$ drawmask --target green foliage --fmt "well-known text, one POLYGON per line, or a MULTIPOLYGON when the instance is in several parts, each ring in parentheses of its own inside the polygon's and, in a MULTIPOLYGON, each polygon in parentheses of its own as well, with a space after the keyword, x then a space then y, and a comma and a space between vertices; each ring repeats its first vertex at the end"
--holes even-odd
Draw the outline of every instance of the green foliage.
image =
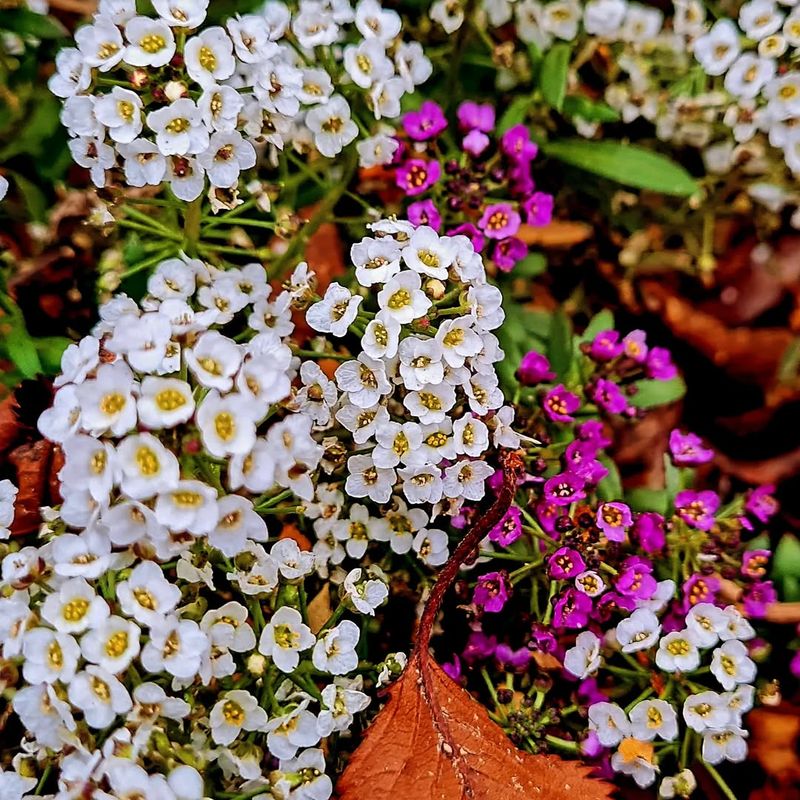
POLYGON ((12 8, 8 9, 0 9, 0 31, 10 32, 23 37, 34 37, 38 39, 58 39, 67 35, 67 31, 61 23, 53 17, 39 14, 25 8, 12 8))
POLYGON ((552 317, 548 336, 547 355, 553 370, 561 381, 566 381, 573 362, 574 352, 571 321, 563 310, 559 309, 552 317))
POLYGON ((568 43, 558 43, 551 47, 544 56, 539 75, 539 85, 544 99, 550 107, 559 111, 563 109, 566 92, 570 59, 572 48, 568 43))
POLYGON ((686 386, 682 378, 676 377, 666 381, 647 379, 640 380, 633 384, 637 391, 630 399, 632 405, 641 409, 648 409, 674 402, 682 398, 686 391, 686 386))
POLYGON ((785 534, 780 540, 774 552, 771 577, 777 582, 783 600, 792 602, 800 601, 800 542, 797 537, 792 534, 785 534))
POLYGON ((615 122, 620 119, 620 115, 618 111, 602 101, 593 101, 581 95, 572 95, 565 97, 563 104, 563 113, 569 117, 578 117, 590 122, 615 122))

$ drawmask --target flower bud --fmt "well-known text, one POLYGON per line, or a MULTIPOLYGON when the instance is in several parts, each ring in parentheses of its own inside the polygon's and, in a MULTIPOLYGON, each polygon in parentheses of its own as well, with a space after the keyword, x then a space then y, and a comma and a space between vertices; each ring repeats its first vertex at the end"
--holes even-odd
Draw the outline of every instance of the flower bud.
POLYGON ((169 81, 164 87, 164 93, 167 99, 172 102, 188 95, 188 91, 186 85, 178 81, 169 81))
POLYGON ((266 658, 259 653, 255 652, 248 657, 246 664, 247 669, 252 675, 259 676, 263 675, 266 668, 266 658))
POLYGON ((445 284, 441 281, 432 277, 431 279, 427 280, 424 286, 425 294, 433 300, 439 300, 444 296, 446 289, 445 284))

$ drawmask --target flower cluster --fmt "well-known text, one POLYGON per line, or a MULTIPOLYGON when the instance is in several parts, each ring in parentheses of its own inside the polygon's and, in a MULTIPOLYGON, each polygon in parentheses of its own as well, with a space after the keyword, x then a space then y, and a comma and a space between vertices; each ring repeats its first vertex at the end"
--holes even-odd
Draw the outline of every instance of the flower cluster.
POLYGON ((403 554, 413 549, 427 565, 442 565, 448 554, 448 534, 428 525, 438 514, 456 515, 465 501, 477 502, 484 496, 486 479, 495 471, 487 462, 493 447, 515 447, 519 440, 511 428, 513 410, 505 404, 493 364, 504 356, 492 331, 504 322, 500 290, 487 283, 483 262, 466 236, 440 236, 429 226, 414 227, 408 221, 386 220, 371 225, 373 234, 352 246, 351 255, 358 283, 370 292, 374 304, 337 283, 330 284, 323 298, 308 309, 307 320, 315 330, 340 338, 350 333, 360 337, 358 359, 344 361, 330 383, 315 365, 305 364, 300 378, 310 387, 299 394, 304 408, 314 407, 319 422, 332 417, 352 436, 352 448, 343 448, 340 459, 345 476, 344 495, 321 482, 316 495, 324 507, 314 524, 317 554, 337 565, 346 555, 362 555, 370 539, 388 541, 393 552, 403 554), (392 506, 378 515, 367 511, 364 501, 392 506))
POLYGON ((76 46, 60 51, 49 85, 52 92, 65 100, 61 118, 72 137, 69 146, 75 162, 89 169, 95 185, 104 186, 109 171, 121 160, 126 185, 137 187, 168 182, 176 196, 187 201, 197 198, 208 184, 214 189, 231 189, 237 185, 240 172, 256 165, 258 148, 310 147, 331 158, 358 137, 359 129, 344 93, 356 89, 361 100, 355 114, 369 108, 376 121, 400 116, 400 98, 431 75, 431 65, 419 44, 402 41, 400 16, 374 0, 360 0, 354 10, 347 1, 328 3, 303 0, 294 14, 281 0, 269 0, 260 12, 233 17, 223 25, 204 26, 208 0, 154 3, 155 17, 140 15, 133 0, 102 0, 91 24, 76 32, 76 46), (315 57, 315 49, 328 54, 327 61, 315 57))
POLYGON ((551 220, 553 205, 552 195, 536 190, 531 168, 538 151, 524 125, 513 126, 501 135, 496 134, 495 106, 465 100, 456 110, 456 125, 451 129, 440 106, 432 101, 424 101, 418 110, 406 113, 401 120, 406 139, 399 142, 391 170, 395 182, 409 201, 405 212, 414 226, 427 225, 437 231, 445 230, 450 235, 467 235, 477 251, 483 253, 500 271, 509 271, 528 253, 527 244, 518 236, 523 223, 540 227, 551 220))

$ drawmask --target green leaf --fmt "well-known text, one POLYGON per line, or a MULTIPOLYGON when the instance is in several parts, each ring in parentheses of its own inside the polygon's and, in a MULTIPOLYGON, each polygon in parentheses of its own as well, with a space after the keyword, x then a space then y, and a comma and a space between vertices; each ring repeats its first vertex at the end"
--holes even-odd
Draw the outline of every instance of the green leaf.
POLYGON ((800 542, 797 537, 791 534, 785 534, 780 540, 775 550, 772 563, 772 576, 776 578, 784 578, 788 576, 793 576, 800 579, 800 542))
POLYGON ((563 105, 563 111, 566 116, 573 117, 579 117, 590 122, 614 122, 620 120, 620 115, 618 111, 602 101, 593 101, 581 95, 573 95, 565 97, 563 105))
POLYGON ((546 272, 547 266, 547 260, 543 253, 534 252, 529 254, 515 265, 513 271, 513 277, 520 277, 529 278, 536 277, 546 272))
POLYGON ((645 488, 636 488, 629 490, 626 494, 626 499, 633 511, 654 511, 664 515, 666 514, 669 500, 665 489, 657 490, 645 488))
POLYGON ((539 84, 543 97, 549 106, 559 111, 563 108, 566 92, 569 65, 572 48, 566 43, 558 43, 551 47, 545 55, 543 60, 539 77, 539 84))
POLYGON ((597 487, 597 494, 600 499, 606 501, 613 501, 620 500, 623 496, 623 487, 620 473, 615 463, 608 456, 601 455, 599 458, 600 462, 607 468, 609 472, 607 476, 601 480, 597 487))
POLYGON ((676 377, 666 381, 644 379, 633 383, 637 391, 630 399, 631 404, 637 408, 648 409, 668 404, 676 401, 683 397, 686 391, 686 387, 682 378, 676 377))
POLYGON ((60 370, 61 358, 66 347, 72 343, 70 339, 63 337, 54 336, 52 337, 38 337, 33 340, 41 363, 41 370, 45 375, 52 376, 56 375, 60 370))
POLYGON ((690 196, 699 190, 696 182, 684 168, 665 156, 637 146, 619 142, 566 139, 544 143, 543 148, 546 155, 570 165, 628 186, 679 196, 690 196))
POLYGON ((511 102, 500 118, 498 125, 498 133, 502 134, 516 125, 524 122, 528 109, 532 103, 530 97, 523 96, 517 98, 511 102))
POLYGON ((7 171, 6 175, 16 186, 25 203, 29 215, 32 220, 41 222, 45 220, 48 209, 48 202, 42 190, 32 181, 15 171, 7 171))
POLYGON ((36 348, 35 343, 24 328, 16 327, 7 335, 4 345, 9 357, 25 378, 31 378, 43 371, 36 348))
POLYGON ((9 31, 22 36, 30 36, 40 39, 58 39, 66 36, 68 32, 60 22, 53 17, 39 14, 23 8, 0 10, 0 30, 9 31))
POLYGON ((609 309, 604 309, 594 316, 589 322, 586 328, 579 339, 579 343, 589 343, 601 332, 614 329, 615 322, 613 313, 609 309))
POLYGON ((547 356, 553 369, 561 380, 566 380, 573 358, 572 330, 570 321, 564 311, 560 309, 553 315, 550 325, 547 348, 547 356))

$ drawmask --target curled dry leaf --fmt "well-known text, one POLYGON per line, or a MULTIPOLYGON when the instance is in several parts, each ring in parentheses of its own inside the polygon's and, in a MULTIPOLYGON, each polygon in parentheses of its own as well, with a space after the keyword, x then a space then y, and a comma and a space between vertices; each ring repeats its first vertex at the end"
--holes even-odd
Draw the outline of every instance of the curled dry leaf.
POLYGON ((49 503, 51 468, 53 464, 53 444, 47 440, 41 439, 30 444, 20 445, 8 455, 8 461, 16 470, 16 485, 20 488, 15 503, 15 516, 11 529, 12 535, 24 535, 37 529, 41 521, 39 507, 49 503))
POLYGON ((525 224, 521 226, 517 236, 528 245, 538 245, 546 249, 570 248, 587 240, 593 235, 593 227, 587 223, 556 220, 544 226, 533 226, 525 224))
POLYGON ((423 611, 416 645, 405 671, 390 690, 390 700, 377 717, 352 758, 337 787, 340 800, 389 800, 398 797, 421 800, 531 800, 536 797, 545 800, 604 800, 611 796, 611 785, 588 776, 589 768, 551 756, 531 755, 517 749, 498 726, 489 719, 487 711, 462 688, 452 681, 434 661, 428 647, 434 621, 444 596, 462 563, 485 534, 500 520, 511 503, 521 460, 513 453, 504 457, 505 482, 494 504, 462 540, 442 570, 423 611))

